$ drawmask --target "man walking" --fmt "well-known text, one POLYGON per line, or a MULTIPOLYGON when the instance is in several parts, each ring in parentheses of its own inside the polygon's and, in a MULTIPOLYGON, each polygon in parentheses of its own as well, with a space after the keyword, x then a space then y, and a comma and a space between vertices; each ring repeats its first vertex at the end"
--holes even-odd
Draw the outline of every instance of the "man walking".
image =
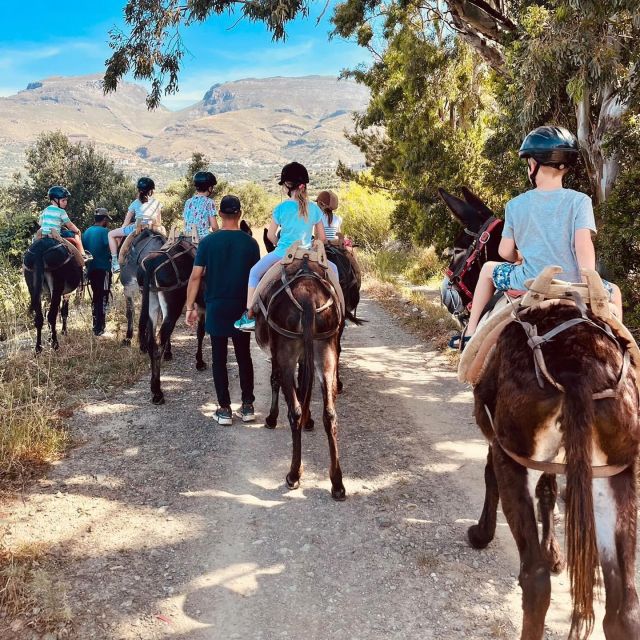
POLYGON ((89 251, 93 257, 87 264, 89 282, 92 292, 92 299, 93 331, 95 336, 101 336, 105 333, 106 323, 106 311, 111 285, 111 258, 108 240, 108 224, 112 220, 106 208, 96 208, 94 216, 94 224, 83 232, 82 241, 85 249, 89 251))
POLYGON ((249 271, 260 259, 260 251, 257 242, 240 229, 241 203, 237 196, 227 195, 220 202, 219 214, 222 222, 220 230, 209 234, 200 241, 188 287, 186 307, 186 321, 188 326, 193 326, 197 319, 195 300, 203 279, 205 283, 206 330, 212 340, 213 376, 219 407, 213 416, 220 425, 232 425, 227 362, 228 338, 232 339, 239 371, 242 400, 240 413, 243 423, 255 420, 253 402, 254 374, 250 351, 251 334, 239 331, 233 327, 233 323, 245 310, 249 271))

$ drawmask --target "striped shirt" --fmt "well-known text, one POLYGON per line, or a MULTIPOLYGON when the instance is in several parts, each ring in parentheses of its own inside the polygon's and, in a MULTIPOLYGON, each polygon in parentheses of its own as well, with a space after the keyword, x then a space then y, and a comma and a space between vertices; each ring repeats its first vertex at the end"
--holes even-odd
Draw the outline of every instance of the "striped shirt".
POLYGON ((327 240, 331 241, 336 239, 341 227, 342 218, 334 213, 332 223, 329 225, 327 213, 324 213, 322 221, 325 233, 327 240))
POLYGON ((51 205, 42 211, 39 218, 39 222, 41 229, 42 235, 50 235, 51 231, 61 232, 62 225, 71 222, 65 210, 54 205, 51 205))

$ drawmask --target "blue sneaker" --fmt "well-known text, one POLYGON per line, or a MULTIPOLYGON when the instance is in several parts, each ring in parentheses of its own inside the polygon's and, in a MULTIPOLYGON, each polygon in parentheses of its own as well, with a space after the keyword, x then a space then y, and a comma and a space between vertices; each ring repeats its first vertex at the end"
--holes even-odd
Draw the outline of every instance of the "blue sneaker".
POLYGON ((255 318, 249 318, 246 311, 242 314, 241 318, 234 323, 234 327, 239 330, 247 332, 255 331, 255 318))

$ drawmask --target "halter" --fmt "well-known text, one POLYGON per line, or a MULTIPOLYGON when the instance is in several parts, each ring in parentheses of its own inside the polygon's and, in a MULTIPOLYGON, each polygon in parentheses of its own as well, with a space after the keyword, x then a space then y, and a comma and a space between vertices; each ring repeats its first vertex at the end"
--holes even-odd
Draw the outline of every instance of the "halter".
POLYGON ((281 269, 281 280, 282 284, 271 296, 266 308, 260 295, 257 300, 259 307, 270 327, 282 336, 293 339, 302 338, 303 331, 292 331, 279 326, 271 317, 269 313, 276 297, 284 291, 302 315, 303 308, 293 295, 290 287, 295 281, 304 278, 310 278, 318 281, 330 296, 329 301, 314 310, 316 314, 320 313, 334 305, 336 310, 338 321, 335 327, 328 331, 313 335, 313 340, 326 340, 337 333, 342 322, 340 301, 332 284, 316 273, 309 269, 307 255, 303 259, 303 265, 294 275, 289 278, 284 265, 281 269))
MULTIPOLYGON (((500 224, 501 220, 493 216, 487 219, 478 232, 474 232, 466 228, 463 230, 466 234, 472 236, 474 240, 468 248, 465 254, 463 263, 454 271, 447 267, 446 273, 452 286, 454 286, 461 290, 468 298, 473 299, 473 294, 463 282, 462 280, 466 274, 484 250, 485 254, 485 263, 486 261, 486 246, 489 241, 494 230, 500 224)), ((468 302, 467 308, 471 308, 472 302, 468 302)))

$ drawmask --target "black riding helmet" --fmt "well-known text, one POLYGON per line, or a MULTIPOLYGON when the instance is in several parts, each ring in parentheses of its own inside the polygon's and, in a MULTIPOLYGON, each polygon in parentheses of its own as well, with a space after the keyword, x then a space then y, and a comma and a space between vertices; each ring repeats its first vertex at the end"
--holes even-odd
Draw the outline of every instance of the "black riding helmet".
POLYGON ((63 186, 52 186, 48 191, 48 198, 51 200, 58 200, 71 197, 71 193, 63 186))
POLYGON ((579 149, 576 137, 565 128, 553 126, 541 126, 531 131, 525 138, 519 150, 519 157, 525 159, 531 158, 538 163, 530 177, 532 183, 535 187, 535 178, 540 166, 549 166, 559 169, 563 169, 571 167, 577 163, 579 156, 579 149))
POLYGON ((146 177, 141 177, 137 182, 137 186, 138 191, 147 193, 154 189, 155 189, 155 185, 154 181, 150 178, 146 177))
POLYGON ((195 174, 193 178, 193 184, 197 191, 203 192, 213 187, 217 184, 217 180, 213 173, 206 171, 200 171, 195 174))
POLYGON ((279 183, 281 185, 287 183, 291 183, 297 185, 309 183, 309 175, 307 169, 301 164, 297 162, 291 162, 283 167, 279 183))

